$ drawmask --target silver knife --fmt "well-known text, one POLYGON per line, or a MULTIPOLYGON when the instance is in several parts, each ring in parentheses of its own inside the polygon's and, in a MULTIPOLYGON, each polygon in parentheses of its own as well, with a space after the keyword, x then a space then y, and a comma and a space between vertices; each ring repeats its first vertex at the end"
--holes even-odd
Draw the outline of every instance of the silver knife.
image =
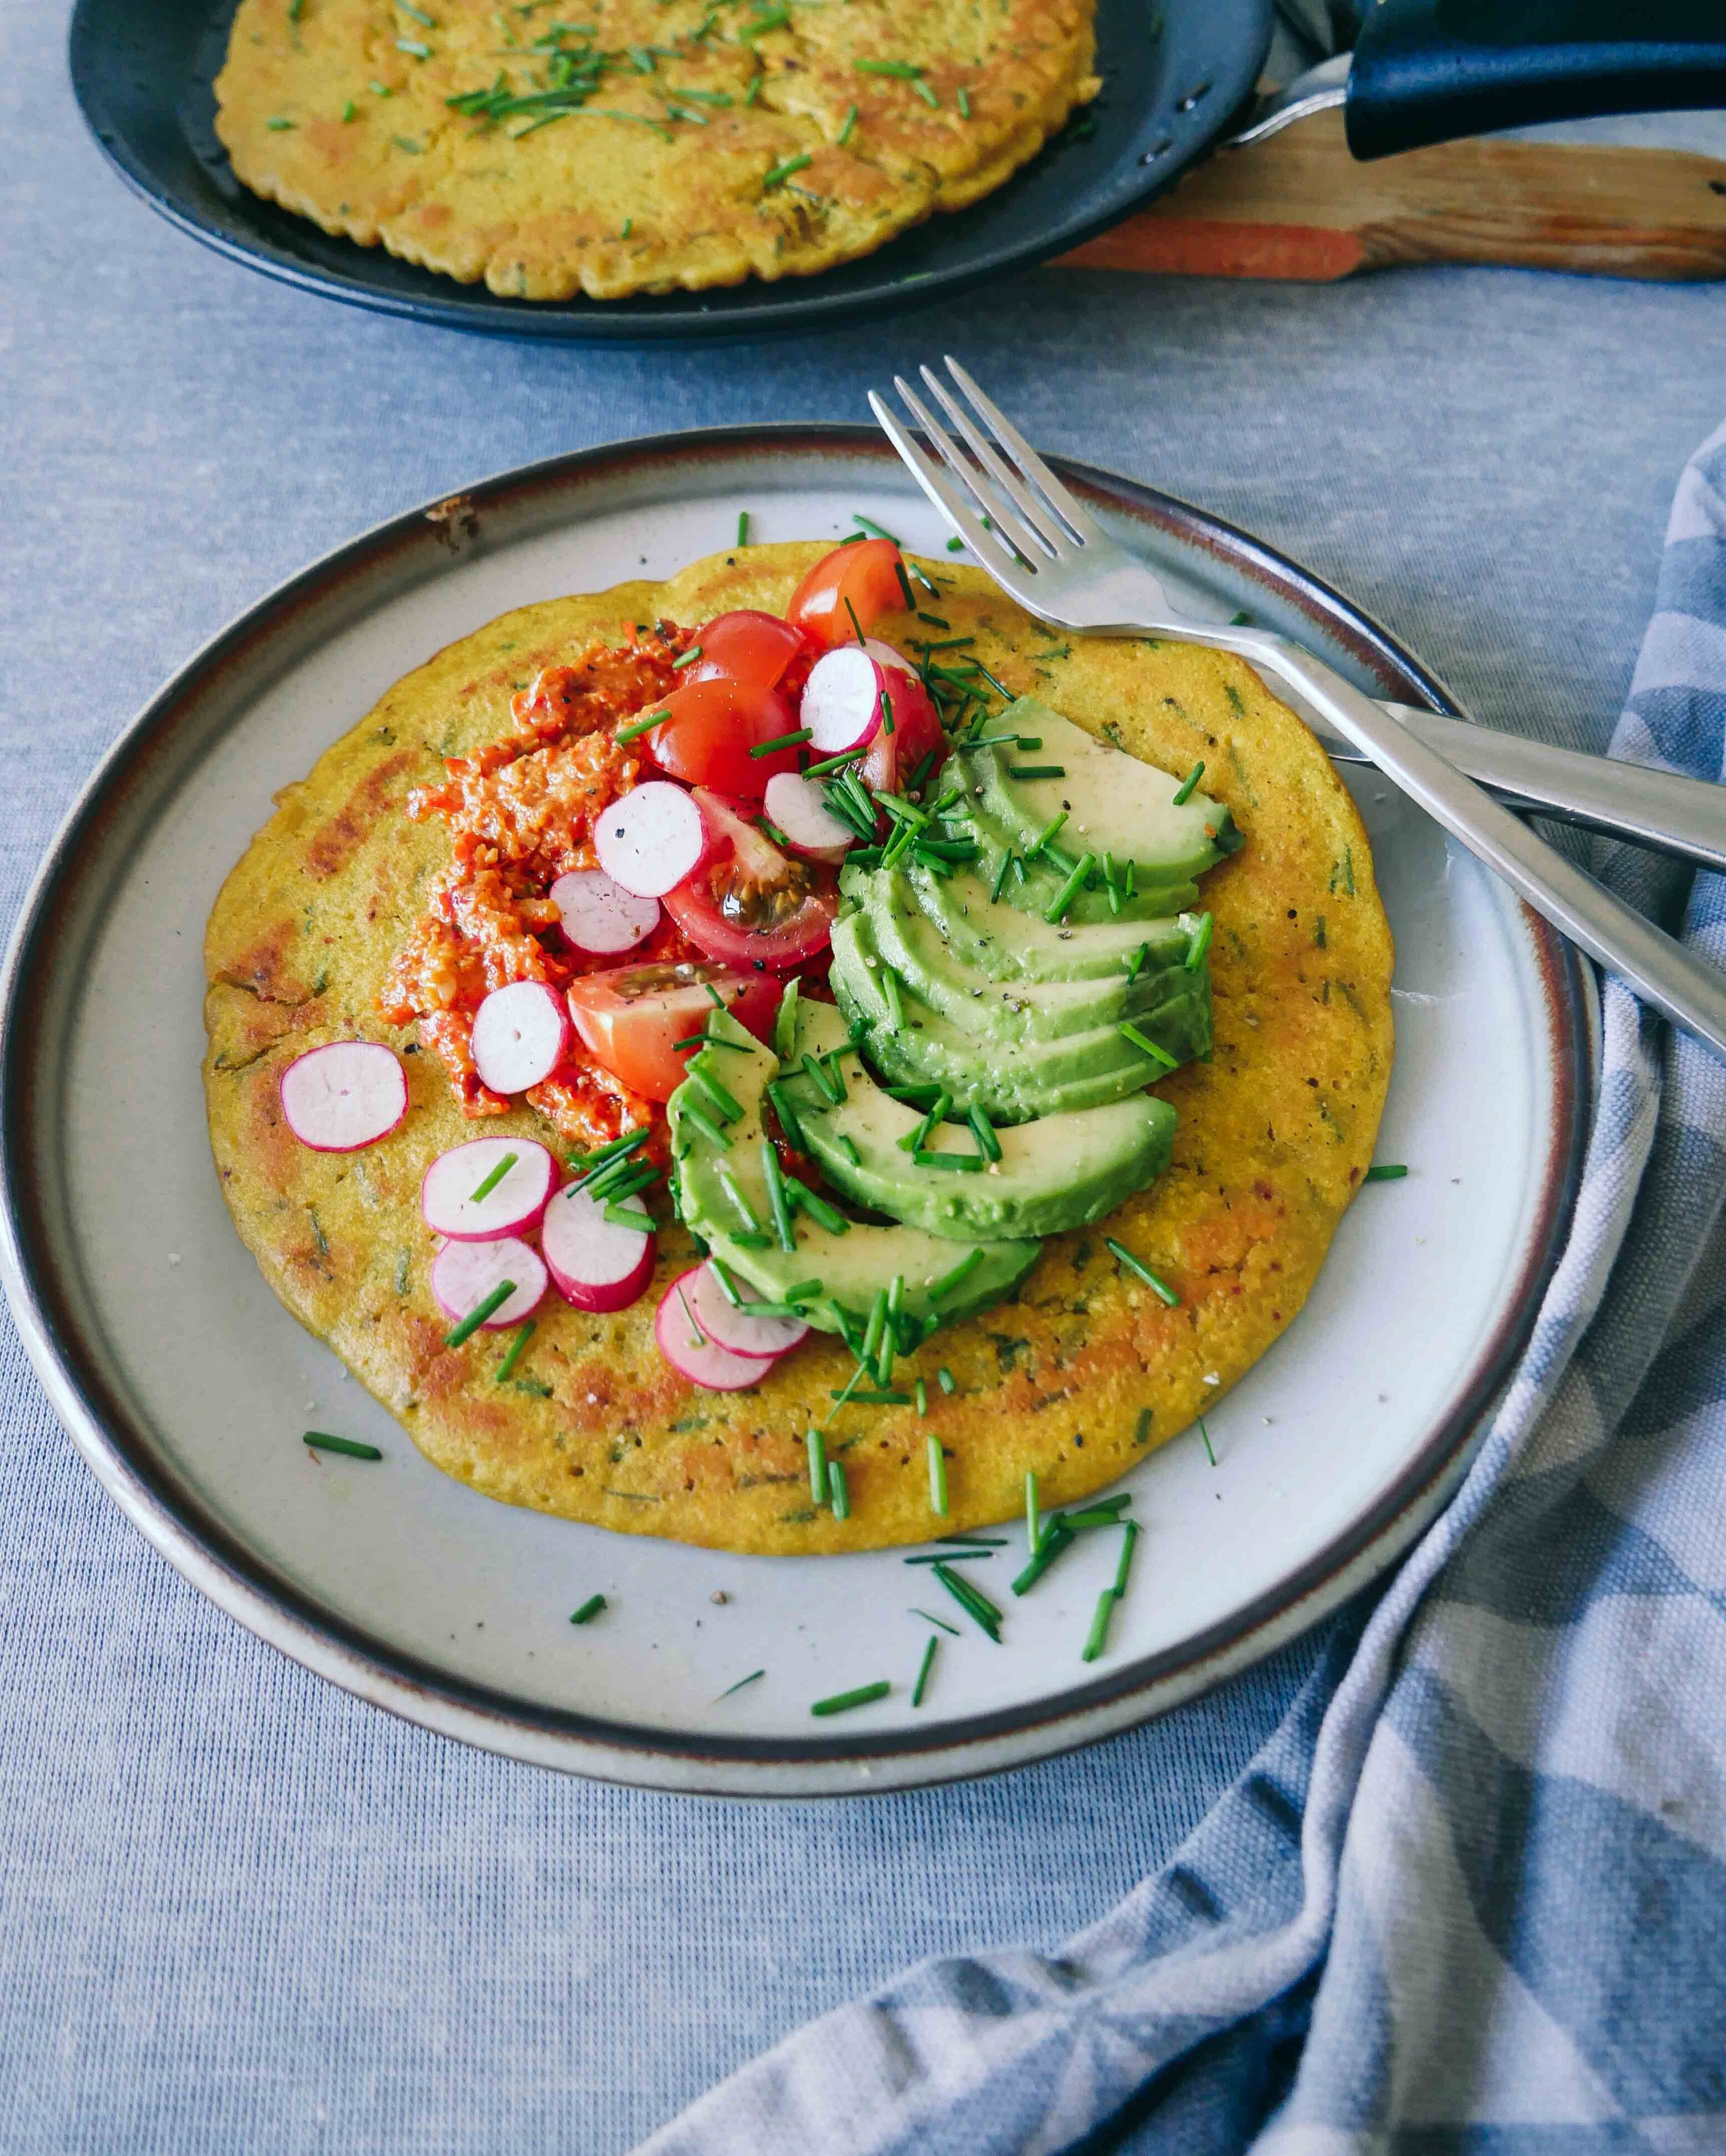
MULTIPOLYGON (((1597 830, 1717 870, 1726 869, 1726 787, 1656 768, 1556 747, 1398 703, 1383 702, 1381 707, 1453 765, 1489 788, 1505 805, 1597 830)), ((1287 697, 1336 760, 1364 763, 1371 761, 1293 694, 1287 697)))

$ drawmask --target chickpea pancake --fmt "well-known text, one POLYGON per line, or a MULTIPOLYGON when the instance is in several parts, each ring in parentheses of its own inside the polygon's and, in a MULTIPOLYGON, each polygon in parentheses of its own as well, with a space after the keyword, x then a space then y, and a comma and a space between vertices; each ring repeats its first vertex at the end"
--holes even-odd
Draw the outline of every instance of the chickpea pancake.
POLYGON ((411 9, 385 0, 240 0, 217 90, 217 131, 244 185, 331 232, 511 298, 604 299, 804 275, 865 255, 937 210, 961 208, 999 186, 1095 94, 1093 0, 999 0, 987 10, 956 0, 607 0, 567 9, 450 0, 411 9))
POLYGON ((781 613, 820 546, 745 547, 692 565, 671 580, 522 607, 452 644, 396 685, 291 788, 225 884, 208 925, 206 1090, 214 1160, 235 1225, 281 1300, 388 1407, 433 1463, 492 1498, 618 1529, 754 1553, 835 1552, 925 1540, 932 1531, 929 1437, 945 1456, 948 1532, 1014 1517, 1032 1470, 1046 1509, 1103 1486, 1218 1401, 1295 1318, 1369 1162, 1392 1065, 1391 942, 1364 830, 1349 797, 1308 729, 1232 656, 1157 639, 1060 639, 1014 607, 979 571, 943 559, 913 564, 940 592, 917 595, 943 627, 888 613, 872 633, 901 651, 926 636, 975 639, 967 649, 1013 697, 1034 697, 1091 737, 1176 775, 1199 762, 1242 843, 1205 875, 1215 1046, 1149 1088, 1175 1111, 1172 1153, 1154 1181, 1090 1226, 1050 1235, 1014 1291, 979 1315, 941 1326, 899 1363, 886 1403, 833 1408, 855 1363, 842 1339, 815 1331, 745 1392, 702 1389, 655 1348, 655 1306, 700 1252, 660 1203, 655 1282, 630 1308, 596 1315, 548 1295, 526 1349, 504 1369, 514 1334, 482 1332, 455 1348, 429 1283, 434 1244, 420 1215, 421 1180, 440 1154, 478 1135, 537 1140, 559 1155, 645 1123, 642 1105, 583 1066, 539 1094, 500 1101, 465 1075, 464 995, 521 974, 513 960, 463 988, 469 971, 537 924, 529 901, 473 942, 488 874, 539 848, 545 873, 588 859, 594 820, 633 771, 617 721, 656 704, 701 624, 732 608, 781 613), (307 1049, 355 1039, 385 1044, 403 1059, 410 1102, 400 1127, 361 1152, 316 1152, 284 1121, 282 1073, 307 1049), (849 1514, 811 1503, 806 1435, 815 1425, 845 1473, 849 1514), (1173 1304, 1108 1247, 1112 1240, 1179 1299, 1173 1304), (469 930, 427 940, 430 919, 469 930))

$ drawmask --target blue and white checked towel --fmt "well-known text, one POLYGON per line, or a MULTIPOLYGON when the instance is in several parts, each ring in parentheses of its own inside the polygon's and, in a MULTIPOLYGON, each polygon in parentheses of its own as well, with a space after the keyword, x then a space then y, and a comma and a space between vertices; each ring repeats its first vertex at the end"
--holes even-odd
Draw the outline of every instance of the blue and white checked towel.
MULTIPOLYGON (((1008 1949, 929 1963, 801 2030, 647 2143, 642 2156, 1098 2156, 1106 2150, 1441 2156, 1697 2156, 1726 2150, 1726 1068, 1605 983, 1604 1081, 1573 1234, 1522 1366, 1462 1490, 1365 1620, 1344 1619, 1283 1725, 1166 1871, 1055 1953, 1008 1949)), ((1719 780, 1726 728, 1726 426, 1686 467, 1671 518, 1657 600, 1614 752, 1719 780)), ((1668 916, 1683 902, 1686 874, 1626 847, 1600 846, 1595 865, 1637 904, 1668 916)), ((1696 877, 1684 932, 1726 966, 1726 878, 1696 877)))

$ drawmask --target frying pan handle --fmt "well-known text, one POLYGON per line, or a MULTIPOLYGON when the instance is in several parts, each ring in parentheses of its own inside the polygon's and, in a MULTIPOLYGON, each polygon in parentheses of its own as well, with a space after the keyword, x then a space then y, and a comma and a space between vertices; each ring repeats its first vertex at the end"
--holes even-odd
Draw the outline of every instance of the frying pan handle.
POLYGON ((1382 0, 1368 8, 1351 69, 1345 116, 1348 145, 1355 157, 1369 160, 1430 143, 1533 123, 1610 113, 1726 106, 1726 0, 1382 0))

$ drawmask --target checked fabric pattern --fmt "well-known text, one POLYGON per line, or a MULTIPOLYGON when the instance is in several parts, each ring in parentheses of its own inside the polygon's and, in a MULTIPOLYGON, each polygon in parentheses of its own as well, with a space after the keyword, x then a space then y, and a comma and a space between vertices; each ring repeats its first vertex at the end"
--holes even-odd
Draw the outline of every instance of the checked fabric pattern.
MULTIPOLYGON (((1369 1614, 1345 1615, 1284 1723, 1170 1865, 1098 1923, 1051 1953, 1009 1948, 930 1962, 800 2030, 645 2143, 641 2156, 1101 2156, 1105 2150, 1323 2156, 1466 2150, 1469 2156, 1698 2156, 1726 2149, 1726 1069, 1606 981, 1603 1080, 1573 1232, 1523 1360, 1463 1487, 1369 1614)), ((1672 513, 1657 601, 1613 752, 1720 780, 1726 732, 1726 426, 1687 465, 1672 513)), ((1600 845, 1596 870, 1726 967, 1726 878, 1688 875, 1625 846, 1600 845)))

